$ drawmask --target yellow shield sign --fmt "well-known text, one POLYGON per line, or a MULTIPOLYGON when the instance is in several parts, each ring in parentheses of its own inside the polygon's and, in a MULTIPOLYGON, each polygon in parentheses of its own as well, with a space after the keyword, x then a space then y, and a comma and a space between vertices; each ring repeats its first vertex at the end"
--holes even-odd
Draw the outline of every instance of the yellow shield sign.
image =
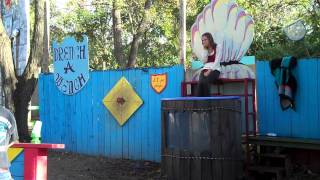
POLYGON ((165 73, 163 74, 155 74, 151 75, 151 86, 155 92, 160 93, 166 88, 167 84, 167 74, 165 73))

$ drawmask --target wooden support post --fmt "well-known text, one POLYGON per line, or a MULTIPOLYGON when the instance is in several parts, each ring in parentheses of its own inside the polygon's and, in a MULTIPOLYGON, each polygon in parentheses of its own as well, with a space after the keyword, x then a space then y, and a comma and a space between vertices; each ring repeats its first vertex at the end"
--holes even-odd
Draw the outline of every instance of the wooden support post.
POLYGON ((24 158, 24 179, 29 180, 47 180, 47 163, 48 149, 64 149, 64 144, 36 144, 22 143, 18 143, 11 146, 14 148, 24 148, 25 155, 24 158))

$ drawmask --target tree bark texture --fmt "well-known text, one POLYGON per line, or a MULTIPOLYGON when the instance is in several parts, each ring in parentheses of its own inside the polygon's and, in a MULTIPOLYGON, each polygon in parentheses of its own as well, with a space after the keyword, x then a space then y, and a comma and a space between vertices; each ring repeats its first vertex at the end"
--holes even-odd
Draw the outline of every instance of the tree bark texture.
POLYGON ((145 4, 143 17, 141 20, 140 24, 136 33, 133 37, 133 42, 132 40, 130 51, 127 67, 131 68, 132 66, 133 68, 136 63, 136 60, 139 47, 140 43, 141 43, 141 39, 144 33, 147 29, 149 24, 150 24, 150 9, 152 5, 152 0, 146 0, 145 4))
POLYGON ((180 26, 179 30, 180 32, 180 36, 179 40, 180 42, 180 64, 184 66, 185 68, 186 54, 186 0, 180 0, 180 26))
POLYGON ((3 26, 2 21, 0 27, 0 34, 1 32, 0 43, 1 47, 0 52, 0 57, 1 69, 3 81, 3 85, 5 96, 5 106, 14 112, 16 118, 20 140, 22 142, 30 140, 29 136, 27 123, 28 117, 28 109, 30 100, 33 93, 37 84, 38 78, 38 67, 42 62, 44 47, 44 21, 45 13, 44 15, 45 0, 35 0, 35 21, 33 38, 31 44, 30 56, 29 56, 27 65, 22 75, 17 77, 16 78, 15 68, 13 63, 11 45, 10 40, 7 35, 3 26))
POLYGON ((12 54, 11 45, 11 41, 8 36, 6 32, 2 21, 1 20, 0 27, 0 65, 1 69, 2 87, 4 92, 5 98, 5 106, 13 112, 15 112, 14 102, 13 98, 14 92, 16 88, 17 79, 16 78, 14 64, 12 54))
POLYGON ((126 63, 125 64, 125 59, 123 55, 122 37, 122 30, 121 11, 121 4, 122 4, 121 0, 113 0, 113 8, 112 12, 113 20, 113 26, 114 44, 114 53, 115 57, 121 68, 124 68, 126 63))

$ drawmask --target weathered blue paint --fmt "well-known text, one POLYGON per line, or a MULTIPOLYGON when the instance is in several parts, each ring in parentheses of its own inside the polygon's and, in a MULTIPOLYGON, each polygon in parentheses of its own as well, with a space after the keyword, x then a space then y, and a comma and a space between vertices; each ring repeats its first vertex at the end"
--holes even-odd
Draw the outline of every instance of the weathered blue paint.
POLYGON ((320 139, 320 96, 318 92, 320 91, 320 82, 318 76, 320 72, 320 59, 305 59, 299 61, 294 73, 296 75, 298 86, 297 93, 295 98, 296 102, 296 111, 290 110, 282 111, 280 105, 276 87, 274 82, 274 78, 271 73, 268 61, 257 61, 257 89, 259 124, 259 130, 261 134, 271 133, 275 133, 279 136, 293 137, 312 138, 320 139))
POLYGON ((162 101, 179 101, 192 100, 194 101, 198 100, 196 101, 203 100, 222 100, 231 99, 235 99, 237 100, 241 98, 238 96, 217 96, 215 97, 185 97, 169 98, 163 98, 162 101))
POLYGON ((245 56, 241 58, 240 62, 247 65, 251 65, 255 64, 255 56, 245 56))
POLYGON ((89 65, 88 42, 88 37, 83 35, 83 41, 79 42, 73 37, 68 37, 64 38, 63 43, 53 42, 53 50, 54 74, 55 83, 59 90, 63 93, 68 95, 72 95, 76 93, 82 89, 89 80, 89 65))
POLYGON ((19 154, 18 157, 15 158, 11 164, 10 171, 12 175, 15 180, 23 180, 24 178, 24 152, 23 152, 19 154))
POLYGON ((55 87, 53 75, 41 75, 39 80, 40 118, 43 122, 43 127, 42 132, 43 142, 58 143, 65 143, 67 151, 82 153, 93 155, 101 155, 114 158, 123 158, 160 161, 161 141, 161 120, 160 113, 161 111, 160 102, 162 98, 180 97, 180 85, 184 77, 183 66, 175 66, 173 67, 160 68, 134 69, 121 71, 116 70, 104 71, 95 71, 90 73, 90 79, 85 87, 78 93, 71 96, 67 96, 63 94, 55 87), (121 127, 101 102, 104 97, 123 76, 127 79, 144 102, 137 112, 134 113, 125 125, 121 127), (161 94, 157 94, 151 87, 150 78, 151 74, 159 74, 162 73, 168 73, 168 83, 166 88, 161 94))

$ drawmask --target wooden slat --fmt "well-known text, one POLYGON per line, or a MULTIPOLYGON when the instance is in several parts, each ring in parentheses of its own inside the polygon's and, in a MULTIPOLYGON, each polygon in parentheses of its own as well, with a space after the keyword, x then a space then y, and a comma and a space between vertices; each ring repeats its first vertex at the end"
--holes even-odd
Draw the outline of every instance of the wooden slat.
MULTIPOLYGON (((318 117, 316 118, 317 120, 317 124, 316 122, 315 128, 320 129, 320 95, 318 92, 316 95, 316 105, 317 113, 314 114, 318 117)), ((317 74, 319 74, 320 72, 320 61, 318 60, 316 61, 317 67, 317 74)), ((316 90, 318 91, 320 88, 320 78, 316 78, 317 83, 316 90)), ((314 135, 316 136, 314 137, 320 137, 320 131, 315 131, 318 133, 314 135)))
POLYGON ((81 117, 82 129, 84 133, 83 136, 84 146, 84 150, 86 154, 90 154, 92 153, 91 146, 92 134, 93 128, 91 112, 92 102, 91 91, 93 83, 93 82, 92 78, 88 83, 87 81, 87 85, 83 87, 81 95, 81 102, 82 110, 81 117))
POLYGON ((319 134, 319 130, 317 126, 319 119, 318 115, 319 107, 317 107, 317 103, 320 99, 316 99, 318 92, 319 94, 319 89, 317 89, 317 83, 319 75, 317 69, 317 60, 306 60, 298 63, 299 68, 297 74, 298 82, 297 105, 297 112, 299 115, 299 119, 294 120, 293 132, 293 136, 297 137, 314 138, 320 138, 318 135, 319 134), (303 71, 307 69, 307 71, 303 71))
MULTIPOLYGON (((62 112, 60 121, 63 122, 63 123, 65 127, 63 133, 63 135, 65 139, 60 142, 66 142, 67 146, 68 144, 67 149, 69 151, 73 151, 74 147, 73 142, 73 135, 72 137, 74 126, 74 122, 72 117, 71 119, 72 113, 68 113, 67 111, 63 110, 63 112, 62 112), (65 121, 64 119, 68 119, 70 121, 65 121), (65 135, 68 134, 70 135, 65 135)), ((62 97, 62 98, 64 102, 63 109, 69 109, 69 111, 72 111, 73 106, 71 106, 71 98, 73 97, 67 96, 66 97, 62 97)), ((60 94, 62 95, 61 92, 60 94)))
MULTIPOLYGON (((212 165, 213 161, 209 159, 204 159, 200 160, 201 162, 201 179, 204 180, 212 180, 213 178, 212 165)), ((200 154, 202 158, 203 157, 211 157, 213 156, 212 152, 208 151, 205 151, 200 154)), ((232 173, 231 171, 230 174, 232 173)))
POLYGON ((76 124, 77 130, 76 135, 77 133, 77 150, 76 152, 82 153, 86 153, 85 152, 86 145, 85 147, 82 141, 83 138, 87 136, 83 136, 83 127, 82 114, 86 113, 86 109, 85 111, 82 105, 81 106, 83 97, 83 93, 81 90, 79 94, 79 92, 74 96, 76 97, 75 102, 76 105, 81 105, 77 108, 78 107, 73 107, 74 117, 72 118, 75 118, 77 123, 76 124))
POLYGON ((76 152, 77 152, 78 146, 79 143, 77 142, 78 132, 80 130, 78 130, 80 126, 78 125, 81 121, 78 119, 73 118, 77 112, 77 98, 80 97, 79 93, 78 93, 69 98, 70 106, 70 112, 68 113, 70 117, 69 116, 69 121, 71 121, 72 122, 70 126, 71 126, 71 139, 72 143, 71 147, 71 151, 76 152))
MULTIPOLYGON (((149 148, 147 151, 149 155, 147 156, 152 156, 151 153, 152 150, 153 152, 154 147, 152 143, 151 145, 151 141, 150 137, 152 136, 153 132, 152 132, 153 130, 151 126, 152 126, 150 119, 152 116, 152 112, 150 109, 152 106, 152 99, 154 95, 155 92, 153 90, 150 85, 150 75, 155 73, 155 70, 153 69, 149 69, 148 74, 145 74, 144 79, 146 84, 142 87, 146 88, 146 89, 142 91, 147 94, 148 97, 146 101, 145 100, 146 106, 146 108, 144 112, 145 112, 148 118, 146 120, 146 125, 147 131, 146 131, 144 136, 146 139, 146 147, 149 148), (151 149, 152 149, 151 152, 150 150, 151 149), (148 91, 145 91, 146 90, 148 91)), ((172 153, 173 155, 173 152, 172 153)), ((173 163, 173 160, 172 161, 173 163)))
POLYGON ((101 133, 101 131, 99 131, 99 126, 101 126, 101 120, 99 116, 99 108, 100 110, 99 105, 102 105, 100 100, 104 98, 100 94, 99 89, 101 89, 101 84, 104 83, 100 81, 103 79, 99 76, 99 72, 96 71, 91 73, 92 86, 91 91, 91 114, 90 114, 92 122, 92 129, 90 138, 92 143, 91 149, 92 149, 91 153, 89 154, 98 155, 99 155, 100 149, 101 148, 99 140, 99 133, 101 133))
MULTIPOLYGON (((40 119, 42 122, 46 122, 45 118, 44 120, 45 115, 44 117, 45 112, 45 108, 43 102, 44 104, 44 81, 45 83, 44 79, 44 75, 40 75, 39 77, 38 84, 39 102, 39 106, 43 106, 41 107, 43 108, 39 109, 39 115, 40 119)), ((46 128, 48 127, 44 124, 42 126, 42 131, 47 132, 46 128)), ((46 139, 46 134, 44 133, 42 133, 42 139, 46 139)))
POLYGON ((283 159, 287 158, 287 155, 285 154, 278 154, 266 153, 262 153, 264 154, 259 154, 260 157, 271 158, 278 158, 283 159))
MULTIPOLYGON (((121 127, 122 135, 122 158, 127 159, 129 158, 129 135, 130 137, 129 132, 130 130, 135 131, 134 129, 130 129, 131 126, 130 125, 135 122, 135 114, 133 114, 127 122, 121 127)), ((132 87, 134 88, 134 86, 132 82, 134 82, 135 77, 132 77, 132 70, 128 70, 130 71, 126 71, 122 72, 122 76, 126 78, 132 87)))
POLYGON ((261 136, 258 136, 254 137, 249 137, 249 142, 253 144, 258 144, 263 145, 274 146, 287 147, 305 149, 320 149, 320 140, 316 139, 312 139, 287 137, 275 137, 261 136))
POLYGON ((50 81, 48 80, 46 75, 43 75, 41 80, 43 85, 42 85, 41 90, 39 85, 39 95, 40 114, 40 118, 43 123, 43 128, 41 133, 42 135, 42 142, 44 142, 48 140, 50 136, 49 124, 50 118, 49 109, 48 104, 46 104, 49 97, 45 97, 46 94, 48 94, 48 88, 46 88, 47 84, 50 81), (40 91, 43 91, 42 94, 40 91), (42 97, 40 96, 41 94, 42 96, 42 97))
POLYGON ((22 152, 12 163, 11 161, 11 165, 10 170, 12 175, 14 179, 23 179, 24 175, 24 152, 22 152))
POLYGON ((105 80, 104 75, 101 75, 101 72, 97 72, 95 75, 99 77, 98 80, 99 78, 98 82, 100 86, 96 86, 99 88, 96 88, 96 95, 94 101, 93 100, 94 106, 94 117, 96 117, 97 121, 97 132, 98 154, 100 155, 104 155, 105 149, 105 136, 106 124, 105 115, 103 110, 104 106, 101 100, 102 99, 103 99, 105 95, 104 92, 105 94, 104 88, 105 90, 105 80))
MULTIPOLYGON (((147 125, 148 131, 148 136, 147 140, 149 148, 148 152, 148 156, 154 159, 155 155, 156 145, 156 143, 160 143, 158 139, 162 136, 157 136, 157 129, 161 127, 160 124, 158 127, 157 124, 158 119, 160 123, 160 114, 161 113, 157 114, 158 113, 157 109, 159 108, 160 110, 160 101, 156 101, 156 99, 160 99, 158 94, 151 88, 151 81, 150 76, 153 74, 157 74, 160 72, 153 68, 149 70, 148 85, 149 98, 148 99, 148 109, 149 113, 148 114, 149 116, 147 125), (155 127, 151 126, 153 125, 157 126, 155 127), (154 143, 151 141, 155 141, 154 143)), ((176 161, 177 160, 174 160, 174 164, 176 161)))
POLYGON ((111 157, 150 160, 160 162, 160 142, 161 138, 160 115, 160 99, 166 97, 175 97, 180 95, 180 84, 183 78, 183 70, 182 66, 175 66, 173 67, 155 69, 151 68, 146 70, 136 69, 122 71, 118 70, 90 72, 90 78, 88 84, 79 92, 72 96, 63 95, 55 86, 53 79, 53 74, 47 75, 41 75, 39 83, 40 107, 40 115, 43 120, 43 142, 58 143, 62 143, 66 144, 66 149, 70 151, 95 155, 99 154, 111 157), (128 79, 144 102, 138 111, 134 113, 127 123, 123 127, 119 126, 113 117, 101 102, 103 98, 123 75, 128 79), (168 85, 162 94, 157 94, 150 88, 150 75, 154 73, 164 73, 167 72, 169 77, 168 85))
POLYGON ((65 145, 63 144, 51 144, 43 143, 39 144, 23 143, 16 143, 11 146, 14 148, 38 148, 42 149, 40 148, 49 149, 64 149, 65 147, 65 145))
POLYGON ((268 62, 258 62, 257 65, 258 89, 257 90, 258 94, 260 129, 260 134, 275 133, 279 136, 286 136, 308 138, 320 138, 320 132, 317 130, 320 128, 319 101, 319 78, 317 78, 319 71, 319 61, 316 59, 307 59, 303 60, 298 60, 298 64, 296 68, 293 72, 296 75, 298 86, 296 97, 296 111, 291 110, 281 111, 277 89, 274 83, 274 78, 270 72, 270 70, 268 62), (261 81, 265 83, 263 85, 261 81))
MULTIPOLYGON (((61 93, 57 93, 56 95, 56 99, 54 101, 54 116, 53 114, 55 121, 50 125, 55 125, 51 128, 54 128, 52 132, 52 133, 54 136, 58 136, 58 141, 55 143, 61 143, 66 142, 66 144, 68 144, 66 147, 66 149, 70 150, 69 147, 69 143, 64 139, 66 138, 65 133, 67 131, 68 127, 66 127, 66 123, 68 123, 64 120, 65 118, 65 104, 63 96, 65 96, 61 93), (54 123, 56 124, 53 124, 54 123)), ((52 88, 53 92, 59 91, 57 89, 57 88, 52 88)))
POLYGON ((49 76, 48 79, 48 86, 51 87, 48 91, 48 94, 51 94, 50 97, 47 102, 47 106, 49 106, 49 112, 50 118, 49 123, 50 131, 49 138, 49 142, 53 142, 60 143, 60 135, 56 128, 61 127, 57 124, 59 123, 54 123, 58 120, 55 118, 55 114, 58 113, 58 110, 56 110, 55 102, 56 100, 53 95, 56 94, 56 87, 54 87, 54 80, 53 82, 54 77, 53 76, 49 76))
MULTIPOLYGON (((137 114, 138 111, 133 114, 128 122, 127 121, 128 131, 127 135, 128 137, 128 158, 134 158, 136 154, 139 154, 137 148, 135 148, 141 146, 141 144, 135 139, 138 139, 138 135, 137 135, 140 129, 139 129, 137 125, 139 121, 139 114, 137 114)), ((136 75, 136 70, 131 70, 130 73, 128 73, 126 77, 127 79, 130 83, 133 88, 136 92, 139 92, 140 89, 136 89, 139 87, 136 85, 140 84, 139 80, 135 77, 141 77, 136 75)), ((141 157, 142 156, 138 156, 140 160, 141 157)), ((124 143, 124 147, 125 149, 125 144, 127 143, 124 143)))
POLYGON ((82 114, 86 112, 87 111, 83 108, 82 103, 83 96, 84 96, 82 91, 83 89, 81 91, 74 95, 76 96, 75 103, 77 105, 76 107, 72 107, 73 113, 74 111, 73 118, 74 118, 76 123, 75 124, 75 125, 77 129, 77 133, 76 131, 77 139, 76 137, 77 143, 77 151, 75 152, 84 153, 85 153, 85 150, 86 146, 84 146, 84 137, 86 138, 88 136, 84 136, 83 126, 82 115, 82 114), (78 106, 80 107, 77 107, 78 106))
MULTIPOLYGON (((199 159, 191 159, 190 162, 190 167, 191 171, 190 174, 191 178, 189 179, 194 180, 200 180, 202 175, 201 172, 201 168, 202 168, 201 164, 201 160, 199 159)), ((200 153, 198 152, 193 152, 189 154, 191 155, 190 156, 194 157, 195 156, 199 157, 200 155, 200 153)))
MULTIPOLYGON (((189 180, 190 178, 190 170, 191 172, 190 165, 190 159, 184 159, 180 158, 179 161, 180 166, 179 173, 179 179, 189 180)), ((191 152, 187 151, 181 150, 179 153, 180 156, 183 157, 189 157, 190 153, 191 152)), ((210 170, 211 172, 211 169, 210 170)))
MULTIPOLYGON (((179 82, 175 81, 176 77, 175 75, 176 69, 175 67, 171 68, 166 68, 162 70, 158 69, 154 69, 156 70, 155 73, 158 74, 167 73, 167 85, 165 89, 159 94, 154 91, 153 91, 156 95, 153 100, 157 102, 156 107, 153 112, 156 115, 157 119, 155 123, 156 127, 154 133, 154 137, 156 141, 155 145, 154 143, 154 148, 153 157, 154 161, 158 161, 160 160, 158 154, 161 154, 161 136, 157 136, 160 134, 161 134, 161 101, 157 101, 157 99, 160 99, 164 97, 165 96, 167 96, 168 92, 174 92, 174 91, 172 88, 174 87, 170 85, 170 81, 177 82, 178 85, 178 83, 179 82)), ((180 161, 179 159, 179 163, 181 163, 180 161)), ((181 92, 177 93, 180 94, 180 93, 181 92)), ((175 95, 177 95, 176 92, 175 95)), ((181 170, 180 168, 179 172, 181 170)))
MULTIPOLYGON (((122 158, 122 129, 121 127, 113 116, 110 114, 110 117, 111 131, 109 132, 111 137, 111 141, 110 145, 111 149, 111 157, 120 158, 122 158)), ((112 75, 110 75, 110 80, 111 90, 120 79, 122 76, 122 72, 120 71, 113 71, 112 75)), ((109 111, 107 112, 111 113, 109 111)))
MULTIPOLYGON (((222 157, 222 141, 223 141, 220 137, 220 131, 219 127, 221 126, 221 122, 218 120, 221 118, 223 118, 223 114, 222 114, 218 111, 213 111, 212 113, 211 111, 211 116, 216 118, 211 119, 210 124, 211 122, 211 126, 210 137, 212 138, 211 145, 213 153, 213 157, 219 158, 217 157, 222 157)), ((213 160, 212 165, 213 178, 214 180, 219 179, 223 179, 223 174, 222 161, 218 160, 213 160)))
POLYGON ((142 140, 141 138, 142 144, 142 153, 141 155, 142 159, 146 159, 146 158, 151 156, 150 149, 151 149, 150 135, 150 131, 152 131, 152 129, 150 129, 150 124, 149 126, 150 121, 149 121, 151 117, 149 109, 150 108, 152 103, 151 103, 149 98, 150 98, 151 91, 150 86, 150 81, 149 76, 151 68, 150 70, 149 68, 148 72, 142 73, 141 78, 142 83, 141 86, 141 93, 139 94, 143 100, 143 104, 141 108, 140 106, 141 113, 143 113, 143 115, 141 118, 140 123, 139 125, 143 128, 141 129, 142 135, 142 140))
POLYGON ((173 150, 169 149, 171 150, 168 150, 167 153, 168 157, 164 157, 166 158, 166 166, 167 170, 166 168, 167 176, 168 180, 171 179, 169 180, 173 180, 174 178, 174 163, 175 159, 172 157, 174 153, 173 154, 173 150))
MULTIPOLYGON (((172 166, 173 176, 172 180, 179 180, 180 178, 180 169, 181 163, 179 158, 172 158, 172 166)), ((176 149, 174 150, 173 151, 173 156, 178 157, 180 156, 180 151, 176 149)))
MULTIPOLYGON (((112 116, 108 110, 106 109, 104 105, 102 105, 103 116, 102 116, 104 124, 105 124, 104 135, 105 136, 104 139, 104 155, 109 156, 107 157, 112 157, 111 154, 111 136, 110 134, 111 130, 111 126, 112 116)), ((112 86, 110 83, 110 77, 112 73, 112 71, 107 71, 102 74, 104 79, 103 78, 104 83, 103 90, 103 97, 105 97, 110 90, 111 90, 112 86)), ((102 104, 102 99, 100 101, 102 104)))
POLYGON ((266 65, 265 73, 265 80, 266 84, 265 88, 269 89, 266 92, 266 111, 267 113, 265 118, 267 119, 268 127, 267 133, 271 133, 275 132, 275 126, 277 123, 275 118, 276 118, 275 114, 274 113, 275 108, 280 108, 279 102, 278 91, 275 85, 275 80, 271 73, 271 71, 268 65, 269 65, 269 62, 268 62, 264 65, 266 65))
POLYGON ((280 173, 284 171, 284 168, 278 167, 261 166, 250 166, 249 169, 251 171, 256 171, 261 173, 265 172, 272 173, 276 173, 276 174, 280 173))

